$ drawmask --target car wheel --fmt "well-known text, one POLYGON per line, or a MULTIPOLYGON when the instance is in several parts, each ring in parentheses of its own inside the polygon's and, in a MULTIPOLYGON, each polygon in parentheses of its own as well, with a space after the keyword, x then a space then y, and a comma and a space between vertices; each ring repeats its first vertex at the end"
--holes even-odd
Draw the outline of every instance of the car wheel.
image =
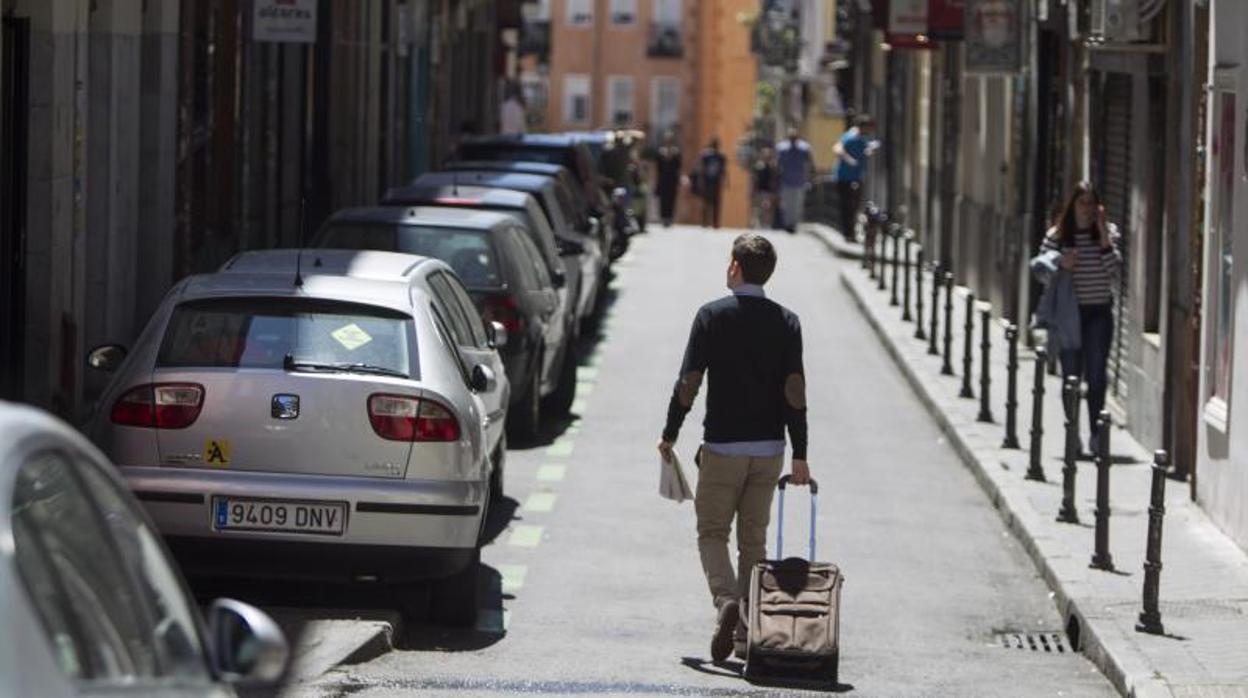
POLYGON ((473 552, 468 564, 464 569, 449 577, 433 582, 430 594, 431 619, 434 623, 458 627, 472 626, 476 621, 478 612, 477 595, 477 582, 480 559, 480 549, 476 548, 473 552))
POLYGON ((559 378, 555 391, 547 399, 547 408, 556 415, 563 416, 569 413, 575 397, 577 369, 573 348, 569 347, 566 351, 560 371, 559 378))
POLYGON ((542 363, 540 357, 531 372, 529 384, 514 408, 509 411, 507 424, 509 435, 515 440, 522 442, 528 442, 536 437, 540 424, 540 375, 542 363))

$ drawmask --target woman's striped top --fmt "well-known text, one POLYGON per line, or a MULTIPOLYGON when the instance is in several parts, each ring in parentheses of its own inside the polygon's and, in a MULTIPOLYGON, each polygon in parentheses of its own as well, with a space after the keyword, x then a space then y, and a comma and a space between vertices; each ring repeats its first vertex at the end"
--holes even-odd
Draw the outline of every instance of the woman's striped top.
MULTIPOLYGON (((1108 227, 1111 246, 1106 249, 1101 248, 1100 236, 1095 227, 1084 230, 1076 230, 1074 234, 1077 259, 1073 274, 1074 289, 1079 305, 1097 305, 1110 303, 1121 273, 1122 259, 1119 249, 1120 236, 1116 225, 1109 223, 1108 227)), ((1042 251, 1063 251, 1055 226, 1049 230, 1042 244, 1042 251)))

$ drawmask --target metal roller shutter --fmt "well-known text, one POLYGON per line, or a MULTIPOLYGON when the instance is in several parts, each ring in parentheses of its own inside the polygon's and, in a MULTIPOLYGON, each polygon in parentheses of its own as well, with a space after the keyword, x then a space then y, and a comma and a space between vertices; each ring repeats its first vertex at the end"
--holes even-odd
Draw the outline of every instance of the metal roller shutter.
MULTIPOLYGON (((1105 80, 1103 94, 1103 129, 1100 187, 1109 220, 1117 224, 1122 235, 1121 252, 1124 260, 1130 260, 1129 246, 1131 237, 1128 225, 1130 218, 1131 164, 1131 77, 1124 74, 1108 74, 1105 80)), ((1109 387, 1114 397, 1127 399, 1128 384, 1125 373, 1129 357, 1127 342, 1134 328, 1130 327, 1129 298, 1129 275, 1124 267, 1115 308, 1115 330, 1109 356, 1109 387)))

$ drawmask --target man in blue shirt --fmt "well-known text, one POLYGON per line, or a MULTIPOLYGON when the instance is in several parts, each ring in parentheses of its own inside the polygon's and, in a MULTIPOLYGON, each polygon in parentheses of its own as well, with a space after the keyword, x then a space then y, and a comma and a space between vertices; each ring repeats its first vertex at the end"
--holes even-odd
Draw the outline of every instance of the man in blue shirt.
POLYGON ((866 160, 874 151, 878 144, 872 137, 874 133, 874 122, 871 116, 862 113, 855 120, 855 126, 846 131, 838 142, 833 146, 833 151, 837 158, 836 175, 840 202, 841 224, 841 232, 847 240, 856 240, 856 223, 862 200, 862 184, 865 172, 866 160))
POLYGON ((784 228, 791 233, 795 233, 803 211, 805 194, 813 168, 813 160, 809 143, 799 138, 797 129, 789 128, 786 139, 777 144, 776 149, 778 165, 780 171, 781 209, 784 228))

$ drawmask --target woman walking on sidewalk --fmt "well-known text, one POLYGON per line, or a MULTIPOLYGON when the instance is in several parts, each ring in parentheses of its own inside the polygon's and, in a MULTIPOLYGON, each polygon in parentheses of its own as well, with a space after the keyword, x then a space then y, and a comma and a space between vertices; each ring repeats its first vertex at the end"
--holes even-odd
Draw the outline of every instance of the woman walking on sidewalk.
MULTIPOLYGON (((1122 258, 1119 248, 1120 236, 1116 225, 1107 221, 1104 207, 1095 188, 1089 181, 1079 183, 1065 205, 1056 225, 1049 229, 1041 246, 1040 254, 1033 263, 1033 269, 1044 269, 1046 258, 1054 261, 1060 270, 1068 273, 1077 303, 1078 318, 1055 318, 1054 322, 1078 327, 1078 348, 1062 348, 1059 353, 1064 376, 1076 376, 1087 382, 1087 402, 1090 431, 1089 448, 1095 454, 1098 443, 1097 422, 1104 405, 1107 386, 1107 364, 1114 325, 1113 296, 1121 274, 1122 258)), ((1055 277, 1040 279, 1050 286, 1056 286, 1055 277)))

